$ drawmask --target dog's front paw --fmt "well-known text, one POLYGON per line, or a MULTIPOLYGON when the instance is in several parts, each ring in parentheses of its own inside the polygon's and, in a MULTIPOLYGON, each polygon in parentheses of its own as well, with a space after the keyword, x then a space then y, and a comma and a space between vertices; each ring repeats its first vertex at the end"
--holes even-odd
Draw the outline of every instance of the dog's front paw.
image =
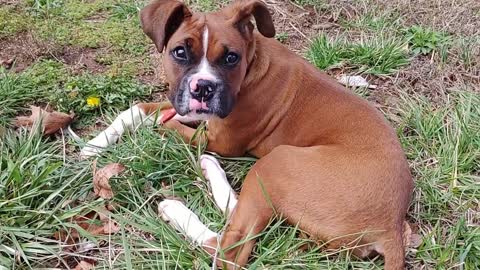
POLYGON ((94 147, 88 146, 86 146, 82 148, 80 152, 80 158, 82 159, 86 159, 94 156, 98 156, 102 151, 101 149, 94 147))
POLYGON ((89 158, 95 156, 97 156, 104 151, 104 150, 109 144, 108 140, 105 136, 101 136, 104 134, 100 134, 100 135, 91 140, 81 149, 80 153, 80 157, 83 159, 89 158))

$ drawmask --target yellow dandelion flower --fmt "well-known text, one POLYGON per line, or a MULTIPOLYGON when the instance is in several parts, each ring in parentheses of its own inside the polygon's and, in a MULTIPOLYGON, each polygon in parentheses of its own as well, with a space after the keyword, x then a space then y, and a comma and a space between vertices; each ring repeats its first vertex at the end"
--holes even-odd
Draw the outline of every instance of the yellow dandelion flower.
POLYGON ((98 97, 91 96, 86 99, 87 105, 90 107, 96 107, 100 106, 100 98, 98 97))

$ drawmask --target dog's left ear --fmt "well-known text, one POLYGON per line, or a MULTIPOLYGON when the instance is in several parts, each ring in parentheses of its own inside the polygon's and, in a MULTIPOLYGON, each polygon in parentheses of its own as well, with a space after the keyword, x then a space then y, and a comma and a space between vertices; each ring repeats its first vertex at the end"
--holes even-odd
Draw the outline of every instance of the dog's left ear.
POLYGON ((155 44, 159 52, 162 52, 164 48, 167 44, 170 38, 186 18, 191 16, 191 13, 184 3, 176 0, 155 0, 141 10, 140 15, 141 24, 144 32, 155 44))
POLYGON ((232 16, 231 22, 238 28, 241 33, 250 36, 253 31, 253 26, 251 22, 251 17, 254 16, 258 31, 264 36, 270 38, 275 37, 275 30, 272 18, 268 9, 266 5, 262 1, 258 0, 236 0, 229 8, 229 12, 232 16))

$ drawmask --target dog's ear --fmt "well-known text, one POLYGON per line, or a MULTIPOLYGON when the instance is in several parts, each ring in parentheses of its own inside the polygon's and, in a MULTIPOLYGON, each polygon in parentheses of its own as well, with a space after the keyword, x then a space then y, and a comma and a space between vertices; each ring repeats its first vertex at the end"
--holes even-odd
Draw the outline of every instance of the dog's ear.
POLYGON ((227 6, 228 12, 232 15, 231 21, 239 30, 243 34, 250 36, 254 28, 251 22, 251 17, 254 16, 258 31, 264 36, 270 38, 275 36, 275 30, 272 18, 268 9, 266 5, 262 1, 258 0, 237 0, 228 7, 227 6))
POLYGON ((191 13, 184 3, 174 0, 155 0, 141 10, 140 15, 141 24, 144 32, 155 44, 159 52, 162 52, 167 43, 170 38, 186 18, 191 16, 191 13))

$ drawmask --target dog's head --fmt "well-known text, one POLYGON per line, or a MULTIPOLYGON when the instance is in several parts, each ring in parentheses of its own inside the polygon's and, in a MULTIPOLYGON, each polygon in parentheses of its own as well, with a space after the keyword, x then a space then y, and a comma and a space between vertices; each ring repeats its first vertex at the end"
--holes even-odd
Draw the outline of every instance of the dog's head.
POLYGON ((143 29, 147 36, 151 38, 160 52, 164 52, 163 62, 166 75, 170 88, 169 97, 178 114, 185 115, 201 120, 207 119, 214 116, 224 118, 231 112, 250 63, 254 56, 254 27, 250 20, 254 17, 258 30, 264 37, 273 37, 275 33, 272 19, 266 6, 258 0, 238 0, 220 11, 211 13, 192 13, 183 3, 176 0, 155 0, 141 11, 140 16, 143 29))

